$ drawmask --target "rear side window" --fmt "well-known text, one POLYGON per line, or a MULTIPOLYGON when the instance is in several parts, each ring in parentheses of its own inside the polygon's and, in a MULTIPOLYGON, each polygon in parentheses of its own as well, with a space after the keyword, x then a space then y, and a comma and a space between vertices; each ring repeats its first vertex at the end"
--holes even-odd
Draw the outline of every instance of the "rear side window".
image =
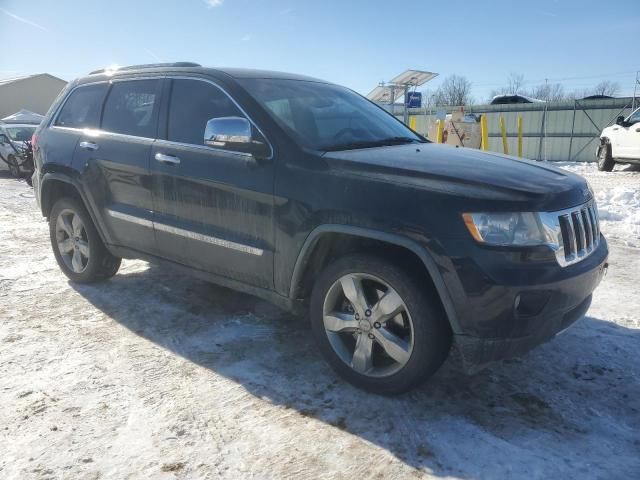
POLYGON ((158 111, 161 87, 161 79, 141 80, 115 82, 112 86, 105 103, 102 121, 102 129, 109 132, 152 138, 156 136, 157 113, 158 111))
POLYGON ((168 130, 167 134, 168 140, 178 142, 199 145, 204 145, 204 134, 207 121, 214 118, 227 117, 245 117, 239 109, 227 95, 214 85, 199 80, 173 79, 168 122, 168 130))
POLYGON ((107 88, 107 84, 98 84, 79 87, 72 92, 68 98, 56 119, 55 125, 71 128, 98 128, 100 119, 100 114, 101 108, 107 88))

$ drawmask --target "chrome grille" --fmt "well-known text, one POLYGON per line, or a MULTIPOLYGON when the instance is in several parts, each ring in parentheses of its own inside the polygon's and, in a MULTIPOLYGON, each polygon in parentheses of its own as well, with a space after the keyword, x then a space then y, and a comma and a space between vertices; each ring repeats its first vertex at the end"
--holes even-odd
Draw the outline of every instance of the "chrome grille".
POLYGON ((579 207, 562 211, 557 213, 561 240, 556 256, 560 265, 565 266, 575 263, 585 258, 593 252, 599 244, 600 238, 599 222, 597 208, 594 202, 590 202, 579 207))

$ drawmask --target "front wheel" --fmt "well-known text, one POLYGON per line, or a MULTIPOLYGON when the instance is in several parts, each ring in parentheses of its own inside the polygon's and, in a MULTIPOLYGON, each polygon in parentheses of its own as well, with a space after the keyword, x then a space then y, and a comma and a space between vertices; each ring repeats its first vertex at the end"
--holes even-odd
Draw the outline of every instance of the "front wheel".
POLYGON ((79 201, 73 198, 62 198, 56 202, 52 208, 49 218, 50 236, 53 251, 60 268, 66 276, 74 282, 83 283, 90 283, 113 277, 119 268, 121 259, 112 255, 105 247, 87 211, 79 201))
POLYGON ((604 143, 599 147, 598 158, 598 170, 608 172, 612 171, 615 165, 615 162, 612 157, 611 151, 611 147, 609 143, 604 143))
POLYGON ((314 337, 325 359, 341 377, 360 388, 380 394, 397 394, 412 388, 425 380, 439 368, 447 356, 451 345, 451 331, 438 301, 427 285, 420 285, 405 269, 377 257, 368 255, 349 255, 338 260, 325 269, 314 286, 310 306, 310 315, 314 337))

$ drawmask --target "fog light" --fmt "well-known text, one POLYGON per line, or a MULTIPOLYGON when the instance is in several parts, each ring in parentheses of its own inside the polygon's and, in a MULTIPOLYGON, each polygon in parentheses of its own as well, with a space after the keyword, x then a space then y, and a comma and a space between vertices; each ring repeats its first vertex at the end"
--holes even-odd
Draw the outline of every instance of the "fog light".
POLYGON ((539 315, 547 304, 552 293, 548 291, 531 291, 529 292, 523 292, 517 295, 514 301, 514 312, 517 317, 530 317, 539 315))

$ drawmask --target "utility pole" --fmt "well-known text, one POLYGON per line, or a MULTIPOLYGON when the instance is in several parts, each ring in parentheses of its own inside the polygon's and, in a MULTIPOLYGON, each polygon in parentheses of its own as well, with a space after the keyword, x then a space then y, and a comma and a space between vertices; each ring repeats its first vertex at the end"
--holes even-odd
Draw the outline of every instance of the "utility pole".
POLYGON ((543 114, 543 137, 542 141, 545 143, 543 145, 544 149, 544 160, 547 161, 547 126, 546 117, 548 105, 550 98, 550 94, 548 82, 548 78, 545 78, 545 96, 546 94, 545 103, 545 108, 543 114))
POLYGON ((632 104, 632 113, 635 109, 636 101, 636 96, 638 87, 640 84, 640 71, 636 71, 636 77, 634 85, 634 90, 632 104))

